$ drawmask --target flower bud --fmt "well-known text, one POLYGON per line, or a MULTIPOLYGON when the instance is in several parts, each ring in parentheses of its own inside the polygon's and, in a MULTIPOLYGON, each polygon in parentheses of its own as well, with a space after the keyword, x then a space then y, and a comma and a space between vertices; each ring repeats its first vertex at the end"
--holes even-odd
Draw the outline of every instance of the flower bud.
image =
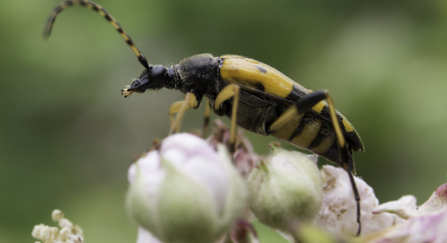
POLYGON ((164 140, 159 151, 152 151, 133 164, 129 170, 128 177, 130 184, 127 200, 127 209, 130 215, 139 226, 151 232, 153 236, 165 243, 176 242, 184 242, 207 243, 216 241, 226 233, 231 227, 245 203, 245 187, 239 175, 232 165, 228 153, 223 145, 217 146, 218 152, 214 151, 205 141, 198 137, 188 134, 175 134, 164 140))
POLYGON ((320 173, 315 162, 305 154, 294 151, 288 151, 278 148, 274 148, 273 153, 269 157, 250 173, 247 183, 249 194, 249 204, 252 211, 259 221, 273 228, 283 232, 290 232, 292 227, 298 222, 311 221, 317 213, 322 201, 322 181, 320 173))

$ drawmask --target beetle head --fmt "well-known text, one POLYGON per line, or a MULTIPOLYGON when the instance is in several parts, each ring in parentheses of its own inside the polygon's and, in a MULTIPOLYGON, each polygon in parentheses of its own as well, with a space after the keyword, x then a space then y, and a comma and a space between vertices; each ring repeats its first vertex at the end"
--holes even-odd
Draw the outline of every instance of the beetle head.
POLYGON ((140 93, 144 93, 146 89, 157 90, 163 88, 166 83, 166 67, 159 65, 155 66, 149 66, 149 68, 144 70, 138 79, 133 80, 132 84, 127 86, 122 90, 122 94, 126 97, 130 96, 134 92, 140 93))

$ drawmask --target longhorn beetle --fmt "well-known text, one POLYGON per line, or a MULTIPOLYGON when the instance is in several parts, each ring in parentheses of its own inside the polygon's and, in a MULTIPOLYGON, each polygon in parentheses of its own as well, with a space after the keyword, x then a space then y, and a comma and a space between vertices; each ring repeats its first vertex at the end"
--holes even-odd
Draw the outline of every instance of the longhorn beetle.
MULTIPOLYGON (((270 135, 322 156, 330 161, 339 165, 348 173, 356 202, 357 211, 356 218, 358 225, 357 235, 361 233, 360 210, 360 197, 353 176, 355 172, 352 151, 365 150, 360 137, 354 128, 342 114, 335 110, 333 102, 327 90, 313 91, 303 87, 272 67, 258 61, 241 56, 233 55, 224 55, 216 58, 210 54, 200 54, 184 59, 177 65, 172 66, 150 65, 118 22, 102 7, 90 1, 80 0, 66 0, 57 6, 50 15, 44 30, 44 38, 49 36, 57 14, 65 8, 74 5, 82 5, 94 10, 104 17, 120 34, 135 53, 139 61, 145 68, 140 76, 122 90, 124 97, 130 96, 133 92, 142 93, 149 89, 155 90, 163 88, 175 89, 187 94, 186 99, 173 104, 169 111, 171 119, 173 115, 189 108, 198 108, 204 95, 209 101, 207 105, 219 116, 228 116, 231 120, 231 133, 229 149, 234 151, 236 132, 236 124, 252 132, 264 135, 270 135)), ((209 109, 206 110, 205 121, 209 120, 209 109)))

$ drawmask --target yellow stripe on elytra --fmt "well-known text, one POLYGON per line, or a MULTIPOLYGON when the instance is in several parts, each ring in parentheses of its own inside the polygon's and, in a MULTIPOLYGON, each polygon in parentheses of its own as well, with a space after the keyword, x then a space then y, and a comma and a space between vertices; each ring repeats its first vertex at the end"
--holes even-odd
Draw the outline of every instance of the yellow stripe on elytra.
POLYGON ((261 84, 264 88, 264 92, 275 95, 282 98, 286 98, 292 91, 294 85, 301 86, 277 70, 265 64, 249 58, 233 55, 225 55, 220 57, 224 59, 223 64, 220 70, 220 74, 223 80, 241 85, 242 88, 247 87, 254 89, 258 89, 261 84))
POLYGON ((328 138, 324 139, 318 146, 311 149, 311 151, 312 151, 317 154, 321 154, 319 155, 326 153, 331 147, 334 142, 335 138, 335 134, 333 134, 328 138))
POLYGON ((309 124, 307 124, 299 135, 293 138, 290 142, 293 144, 303 148, 307 148, 314 140, 317 136, 322 124, 321 120, 318 119, 313 122, 309 124))
POLYGON ((343 117, 342 121, 345 129, 347 133, 348 132, 353 132, 354 130, 353 126, 351 124, 347 119, 343 117))
POLYGON ((269 128, 270 129, 273 131, 271 135, 272 135, 277 138, 287 141, 290 137, 292 134, 300 124, 302 120, 303 116, 303 114, 295 116, 293 118, 283 125, 275 129, 269 128))
POLYGON ((316 105, 312 107, 312 110, 317 111, 315 112, 321 113, 321 112, 327 104, 325 101, 320 101, 320 102, 316 104, 316 105))

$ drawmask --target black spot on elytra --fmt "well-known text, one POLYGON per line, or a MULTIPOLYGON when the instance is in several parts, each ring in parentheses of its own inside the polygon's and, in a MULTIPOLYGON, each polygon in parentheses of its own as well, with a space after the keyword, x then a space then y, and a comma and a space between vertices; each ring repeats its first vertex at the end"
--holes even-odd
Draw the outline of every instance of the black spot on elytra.
POLYGON ((255 82, 255 88, 260 91, 263 92, 265 91, 265 88, 263 84, 257 82, 256 84, 255 82))
POLYGON ((267 70, 264 68, 258 65, 256 65, 256 68, 263 73, 267 73, 267 70))
POLYGON ((307 93, 300 89, 298 86, 294 85, 292 86, 292 90, 287 97, 284 98, 286 99, 293 102, 297 102, 298 100, 306 95, 307 95, 307 93))

